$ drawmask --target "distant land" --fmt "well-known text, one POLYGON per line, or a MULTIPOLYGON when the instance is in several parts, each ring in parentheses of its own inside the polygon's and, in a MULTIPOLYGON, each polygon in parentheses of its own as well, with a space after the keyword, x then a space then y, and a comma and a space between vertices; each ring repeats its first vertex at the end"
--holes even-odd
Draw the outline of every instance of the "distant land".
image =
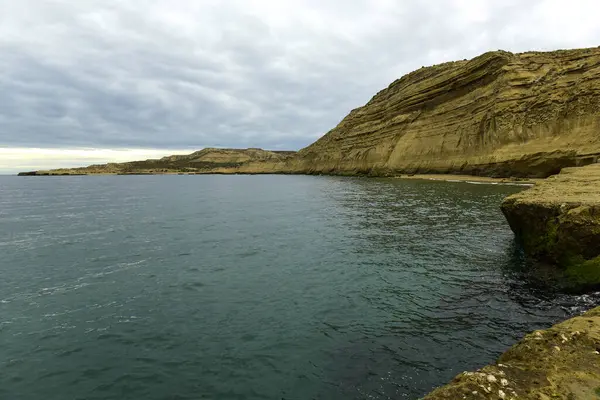
POLYGON ((257 148, 240 149, 214 148, 206 148, 187 155, 177 155, 167 156, 162 158, 120 163, 110 163, 79 168, 59 169, 44 171, 22 172, 19 176, 36 175, 77 175, 118 174, 124 175, 131 174, 176 174, 231 173, 246 164, 254 162, 277 165, 294 156, 297 152, 291 151, 268 151, 257 148))

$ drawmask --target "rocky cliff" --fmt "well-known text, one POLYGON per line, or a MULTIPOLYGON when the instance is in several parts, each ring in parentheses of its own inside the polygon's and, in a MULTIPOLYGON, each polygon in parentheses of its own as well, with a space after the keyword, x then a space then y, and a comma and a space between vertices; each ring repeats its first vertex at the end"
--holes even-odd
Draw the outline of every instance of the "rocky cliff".
POLYGON ((566 168, 559 174, 537 183, 533 188, 508 197, 504 201, 501 208, 517 238, 521 242, 533 268, 533 272, 550 273, 564 288, 596 287, 600 286, 600 163, 579 168, 566 168), (547 265, 557 265, 558 269, 543 268, 547 265))
POLYGON ((600 308, 596 308, 579 317, 575 317, 546 330, 537 331, 527 336, 501 356, 496 364, 488 366, 476 372, 463 372, 447 385, 432 392, 424 400, 486 399, 526 399, 539 400, 562 399, 574 400, 583 399, 596 399, 600 397, 600 321, 600 308))
POLYGON ((585 164, 597 159, 600 152, 600 48, 515 54, 502 51, 490 52, 468 61, 452 62, 420 69, 401 78, 377 94, 364 106, 354 110, 333 129, 313 144, 299 152, 298 157, 288 168, 309 173, 363 173, 379 175, 402 173, 460 173, 495 176, 544 177, 559 172, 562 167, 585 164))

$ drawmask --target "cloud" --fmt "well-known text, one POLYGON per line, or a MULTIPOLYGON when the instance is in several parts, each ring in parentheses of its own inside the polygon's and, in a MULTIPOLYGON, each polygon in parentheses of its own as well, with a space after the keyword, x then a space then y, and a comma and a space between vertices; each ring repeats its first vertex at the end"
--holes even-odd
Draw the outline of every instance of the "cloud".
POLYGON ((501 49, 517 51, 596 46, 600 44, 600 26, 595 22, 600 6, 593 0, 571 0, 566 7, 563 0, 353 0, 298 0, 294 1, 190 0, 23 0, 0 2, 0 148, 194 149, 209 146, 297 149, 307 145, 337 124, 350 110, 365 103, 374 94, 404 74, 422 66, 455 59, 470 58, 488 50, 501 49))

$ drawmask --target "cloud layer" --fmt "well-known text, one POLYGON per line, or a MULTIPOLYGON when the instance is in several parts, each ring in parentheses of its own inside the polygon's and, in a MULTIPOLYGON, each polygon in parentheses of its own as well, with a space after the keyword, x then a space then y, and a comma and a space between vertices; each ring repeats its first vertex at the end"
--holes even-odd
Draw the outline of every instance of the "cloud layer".
POLYGON ((515 51, 600 46, 600 5, 594 0, 434 0, 298 0, 294 1, 240 0, 21 0, 0 2, 0 147, 10 148, 195 149, 207 146, 256 147, 294 150, 307 145, 333 127, 350 110, 365 103, 373 94, 404 74, 422 66, 455 59, 470 58, 488 50, 501 49, 515 51))

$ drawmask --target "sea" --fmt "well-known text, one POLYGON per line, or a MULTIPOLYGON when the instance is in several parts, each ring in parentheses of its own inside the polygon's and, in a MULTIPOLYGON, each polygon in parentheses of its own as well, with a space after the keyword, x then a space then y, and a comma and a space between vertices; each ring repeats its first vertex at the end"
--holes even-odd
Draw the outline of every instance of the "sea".
POLYGON ((0 400, 187 399, 417 399, 465 370, 474 370, 491 362, 529 331, 549 326, 598 304, 599 294, 573 295, 538 286, 527 279, 525 258, 499 208, 503 198, 527 187, 438 181, 314 176, 251 175, 0 177, 0 400))

